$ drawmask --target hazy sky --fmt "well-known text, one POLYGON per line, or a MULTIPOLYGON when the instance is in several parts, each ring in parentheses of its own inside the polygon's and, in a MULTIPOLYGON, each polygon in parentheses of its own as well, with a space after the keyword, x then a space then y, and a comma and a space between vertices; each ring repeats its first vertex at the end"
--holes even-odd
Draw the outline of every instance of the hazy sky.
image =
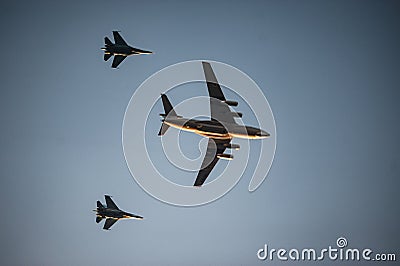
MULTIPOLYGON (((0 112, 1 129, 0 196, 2 204, 0 265, 266 265, 272 262, 258 260, 255 252, 265 244, 275 248, 324 248, 335 244, 337 237, 346 236, 350 247, 371 249, 378 252, 398 252, 400 164, 399 88, 400 80, 400 5, 398 1, 243 1, 239 2, 187 1, 8 1, 0 4, 0 26, 3 37, 0 46, 2 52, 0 112), (131 177, 124 158, 121 139, 124 112, 133 93, 143 81, 158 70, 175 63, 198 58, 223 62, 238 68, 251 77, 264 92, 274 113, 277 129, 277 148, 274 162, 266 180, 254 193, 246 190, 252 173, 245 173, 238 185, 222 198, 208 205, 190 208, 176 207, 156 200, 141 189, 131 177), (118 70, 110 69, 111 62, 104 62, 101 49, 105 35, 111 37, 112 30, 120 30, 128 43, 140 48, 155 51, 154 55, 132 57, 125 60, 118 70), (109 231, 102 230, 102 224, 96 224, 93 209, 104 194, 112 195, 122 209, 144 216, 144 221, 120 221, 109 231)), ((192 134, 182 140, 191 143, 202 139, 192 134)), ((149 120, 158 130, 159 116, 149 120)), ((167 169, 171 167, 168 163, 159 167, 167 169)), ((205 86, 200 94, 206 95, 205 86)))

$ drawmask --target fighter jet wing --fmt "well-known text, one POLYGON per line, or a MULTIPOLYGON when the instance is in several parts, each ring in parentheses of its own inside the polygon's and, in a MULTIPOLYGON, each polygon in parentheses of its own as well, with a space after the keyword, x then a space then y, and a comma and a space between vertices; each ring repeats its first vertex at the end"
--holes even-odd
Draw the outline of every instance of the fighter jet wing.
POLYGON ((126 58, 126 56, 120 55, 115 55, 113 60, 112 67, 113 68, 117 68, 120 63, 126 58))
POLYGON ((212 69, 210 64, 207 62, 202 62, 204 72, 209 94, 210 100, 210 106, 211 116, 212 120, 216 120, 222 123, 226 122, 227 123, 236 123, 233 116, 228 104, 225 103, 226 100, 220 86, 212 69))
POLYGON ((219 154, 223 154, 226 148, 230 142, 232 140, 228 139, 215 139, 209 138, 206 154, 204 158, 202 163, 201 168, 197 176, 194 186, 202 186, 215 166, 219 159, 217 156, 219 154))
POLYGON ((107 203, 107 208, 111 208, 114 209, 119 210, 119 209, 116 204, 112 201, 111 197, 107 195, 105 195, 106 205, 107 203))
POLYGON ((113 35, 115 43, 115 44, 128 46, 128 45, 125 41, 121 36, 118 31, 113 31, 113 35))
POLYGON ((103 229, 108 230, 109 230, 109 229, 112 225, 118 221, 117 219, 107 218, 104 224, 104 225, 103 229))

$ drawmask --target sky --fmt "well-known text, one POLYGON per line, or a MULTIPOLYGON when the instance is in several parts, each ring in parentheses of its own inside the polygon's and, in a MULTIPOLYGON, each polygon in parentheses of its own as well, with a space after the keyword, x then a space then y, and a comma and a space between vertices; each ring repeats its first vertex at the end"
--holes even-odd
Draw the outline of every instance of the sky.
MULTIPOLYGON (((81 1, 4 1, 0 4, 2 43, 0 118, 1 123, 0 198, 2 204, 0 264, 8 265, 264 265, 272 262, 257 259, 257 251, 266 244, 273 248, 325 248, 344 235, 352 248, 369 248, 378 252, 399 253, 399 182, 400 170, 399 137, 400 32, 399 3, 395 1, 81 1), (232 65, 250 76, 259 86, 268 100, 276 120, 277 142, 275 158, 267 178, 257 190, 251 193, 247 190, 251 175, 248 171, 230 192, 212 203, 196 207, 178 207, 159 201, 141 189, 131 176, 124 158, 121 135, 124 114, 131 96, 143 81, 164 67, 188 60, 212 60, 232 65), (127 58, 117 70, 110 68, 111 62, 104 62, 101 49, 104 36, 111 36, 113 30, 119 30, 128 43, 156 54, 127 58), (120 221, 109 231, 102 230, 102 224, 96 224, 92 210, 105 194, 111 195, 121 209, 144 216, 144 221, 120 221)), ((200 137, 185 135, 181 141, 197 147, 200 137)), ((159 128, 159 117, 149 118, 150 127, 159 128)), ((161 169, 171 169, 171 164, 162 162, 161 169)), ((335 261, 336 264, 353 265, 354 262, 335 261)), ((257 156, 250 156, 249 164, 257 160, 257 156)), ((318 263, 331 265, 331 261, 325 260, 318 263)))

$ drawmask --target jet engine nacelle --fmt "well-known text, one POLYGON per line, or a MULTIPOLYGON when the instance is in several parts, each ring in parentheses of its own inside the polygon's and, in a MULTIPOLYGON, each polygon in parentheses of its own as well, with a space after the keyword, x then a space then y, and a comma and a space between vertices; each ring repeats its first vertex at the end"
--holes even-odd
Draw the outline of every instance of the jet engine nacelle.
POLYGON ((218 153, 217 158, 227 160, 231 160, 233 159, 233 155, 227 154, 219 154, 218 153))
POLYGON ((228 144, 227 143, 226 148, 230 149, 239 150, 240 149, 240 145, 238 144, 228 144))
POLYGON ((223 102, 230 106, 238 106, 238 102, 229 100, 226 100, 223 102))
POLYGON ((242 113, 238 112, 232 112, 230 113, 234 116, 232 117, 240 117, 240 118, 244 115, 242 113))

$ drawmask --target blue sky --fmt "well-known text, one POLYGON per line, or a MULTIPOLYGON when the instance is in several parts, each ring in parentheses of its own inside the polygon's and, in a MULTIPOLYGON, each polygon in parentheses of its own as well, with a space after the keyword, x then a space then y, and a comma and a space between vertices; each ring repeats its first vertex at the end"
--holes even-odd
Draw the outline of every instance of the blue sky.
POLYGON ((256 256, 256 251, 266 243, 275 247, 324 247, 334 244, 339 236, 345 235, 351 247, 365 247, 384 252, 398 251, 399 199, 400 171, 398 115, 399 111, 399 4, 395 1, 314 1, 186 2, 174 1, 162 2, 106 1, 86 2, 20 1, 1 3, 2 56, 0 117, 2 124, 0 182, 3 217, 0 223, 1 243, 0 260, 3 265, 111 265, 264 265, 256 256), (261 87, 274 113, 277 129, 277 148, 274 162, 266 181, 253 194, 247 191, 249 176, 244 176, 233 190, 212 204, 191 208, 175 207, 156 200, 141 189, 132 178, 124 160, 121 138, 123 116, 130 98, 137 87, 150 75, 171 64, 195 59, 207 59, 227 63, 245 72, 261 87), (152 50, 156 54, 125 59, 118 70, 111 69, 110 62, 103 62, 102 48, 104 36, 111 36, 112 30, 120 30, 128 43, 140 48, 152 50), (95 223, 95 202, 110 193, 122 209, 144 216, 145 221, 120 221, 108 233, 95 223))

